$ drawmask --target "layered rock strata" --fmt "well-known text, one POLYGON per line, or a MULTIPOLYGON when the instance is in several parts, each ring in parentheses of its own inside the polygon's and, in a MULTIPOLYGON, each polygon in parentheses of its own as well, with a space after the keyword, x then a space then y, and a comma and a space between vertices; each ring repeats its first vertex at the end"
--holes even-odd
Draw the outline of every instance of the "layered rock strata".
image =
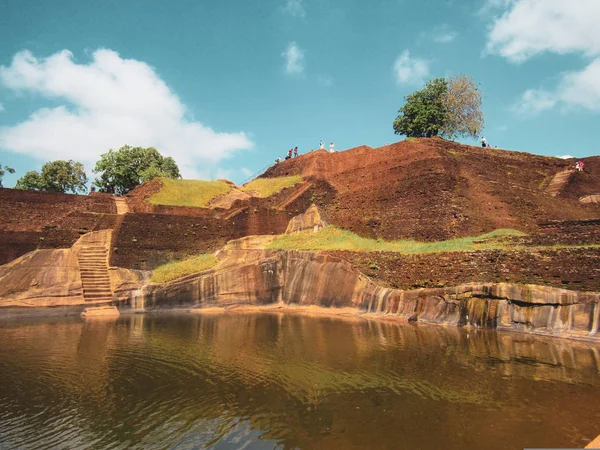
POLYGON ((220 306, 288 304, 309 305, 337 308, 354 308, 356 312, 403 319, 414 322, 491 328, 599 340, 597 335, 600 325, 600 294, 580 292, 534 285, 515 285, 508 283, 476 283, 444 288, 409 290, 390 289, 379 286, 344 260, 319 252, 266 250, 270 237, 262 237, 260 241, 248 238, 230 242, 218 255, 221 263, 214 269, 163 285, 148 285, 136 294, 135 300, 121 306, 140 309, 159 308, 191 308, 220 306))

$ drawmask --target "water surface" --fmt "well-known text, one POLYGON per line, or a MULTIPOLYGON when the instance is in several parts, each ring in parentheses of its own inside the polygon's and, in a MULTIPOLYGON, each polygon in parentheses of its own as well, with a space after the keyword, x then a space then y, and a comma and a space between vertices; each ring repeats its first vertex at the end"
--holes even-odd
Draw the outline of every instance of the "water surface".
POLYGON ((275 314, 211 316, 179 315, 127 315, 111 321, 88 321, 73 318, 0 321, 0 448, 238 448, 259 449, 282 448, 323 449, 514 449, 528 447, 583 447, 600 432, 600 348, 596 345, 521 335, 430 326, 401 325, 374 321, 356 321, 275 314))

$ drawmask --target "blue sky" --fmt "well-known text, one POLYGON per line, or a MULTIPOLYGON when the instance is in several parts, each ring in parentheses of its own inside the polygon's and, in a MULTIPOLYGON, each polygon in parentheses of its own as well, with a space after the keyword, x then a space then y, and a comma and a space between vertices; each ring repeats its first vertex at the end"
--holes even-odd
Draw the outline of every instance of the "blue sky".
POLYGON ((595 145, 600 103, 600 0, 375 0, 368 2, 349 0, 268 0, 252 2, 245 0, 118 0, 89 1, 71 0, 0 0, 0 163, 15 168, 18 173, 4 177, 4 186, 10 187, 28 170, 39 169, 44 162, 56 159, 82 160, 89 172, 102 152, 125 145, 153 146, 176 159, 185 177, 228 178, 238 183, 268 165, 289 148, 297 145, 302 153, 318 146, 319 138, 341 150, 365 144, 375 147, 403 139, 393 133, 392 123, 405 97, 433 77, 467 74, 481 84, 486 120, 485 137, 494 146, 552 156, 569 155, 581 157, 599 153, 595 145))

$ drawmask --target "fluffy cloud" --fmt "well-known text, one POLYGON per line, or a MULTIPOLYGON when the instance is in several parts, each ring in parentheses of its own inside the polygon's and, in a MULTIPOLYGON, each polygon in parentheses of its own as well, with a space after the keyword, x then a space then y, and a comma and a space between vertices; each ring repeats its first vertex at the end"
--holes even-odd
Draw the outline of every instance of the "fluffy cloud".
POLYGON ((590 59, 590 63, 582 70, 571 70, 560 75, 558 84, 552 89, 530 89, 523 93, 516 107, 517 111, 524 113, 536 113, 559 106, 564 108, 581 107, 596 111, 600 111, 600 29, 597 25, 597 19, 600 15, 600 0, 574 0, 569 2, 562 0, 488 0, 486 4, 489 9, 500 13, 493 25, 488 36, 487 51, 500 55, 515 63, 521 63, 539 54, 548 52, 558 54, 580 54, 590 59))
POLYGON ((0 82, 9 89, 34 93, 63 104, 37 110, 25 121, 15 126, 0 128, 0 146, 10 151, 27 154, 43 160, 62 159, 74 159, 84 162, 88 167, 110 148, 116 149, 125 144, 156 147, 165 155, 175 157, 185 177, 196 175, 201 166, 205 175, 207 167, 215 166, 219 161, 237 151, 253 148, 253 144, 245 133, 229 133, 217 132, 202 124, 191 120, 186 115, 186 107, 149 65, 140 61, 121 58, 118 53, 107 49, 101 49, 94 52, 88 64, 76 64, 70 51, 64 50, 47 58, 36 58, 29 50, 15 54, 10 66, 0 66, 0 82))
POLYGON ((394 73, 398 84, 418 85, 423 84, 424 80, 429 76, 429 64, 426 60, 418 58, 411 58, 409 50, 405 50, 401 55, 399 55, 394 64, 394 73))
POLYGON ((306 16, 306 13, 303 0, 285 0, 285 3, 283 7, 283 12, 290 15, 294 17, 303 18, 306 16))
POLYGON ((297 46, 296 42, 290 42, 285 50, 282 54, 285 62, 285 73, 292 75, 298 75, 304 73, 304 51, 297 46))
POLYGON ((573 107, 581 107, 596 111, 600 111, 600 58, 597 58, 581 71, 568 72, 562 75, 561 79, 556 87, 552 90, 536 89, 529 90, 524 93, 517 107, 518 112, 534 114, 560 105, 566 108, 573 107))
POLYGON ((522 62, 537 54, 544 52, 551 52, 561 54, 578 52, 591 56, 600 55, 600 27, 598 27, 598 17, 600 17, 600 1, 596 0, 520 0, 502 1, 494 0, 503 10, 503 14, 495 21, 489 33, 487 48, 489 52, 499 54, 514 62, 522 62))

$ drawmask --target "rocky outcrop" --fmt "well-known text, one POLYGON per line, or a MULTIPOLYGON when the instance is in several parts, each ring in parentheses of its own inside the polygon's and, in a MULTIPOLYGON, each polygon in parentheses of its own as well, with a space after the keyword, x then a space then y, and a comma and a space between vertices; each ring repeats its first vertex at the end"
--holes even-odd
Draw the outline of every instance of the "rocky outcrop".
POLYGON ((292 218, 289 223, 285 233, 290 234, 306 231, 311 231, 316 232, 327 226, 326 222, 322 218, 320 213, 316 205, 312 204, 305 213, 292 218))
MULTIPOLYGON (((139 288, 148 275, 142 272, 124 269, 109 270, 107 274, 107 285, 101 284, 108 294, 108 298, 103 296, 97 302, 93 294, 96 288, 93 283, 88 285, 89 292, 87 300, 84 296, 81 261, 85 261, 85 250, 95 246, 108 246, 111 235, 110 229, 84 234, 70 249, 48 250, 36 250, 0 267, 0 312, 5 308, 26 308, 89 305, 113 300, 125 289, 129 290, 139 288)), ((84 272, 92 270, 84 267, 84 272)))
POLYGON ((395 318, 416 322, 479 327, 600 340, 596 336, 600 326, 600 295, 534 285, 515 285, 508 283, 476 283, 444 288, 409 290, 390 289, 379 286, 344 260, 319 252, 265 250, 270 237, 262 237, 259 243, 251 238, 231 242, 216 256, 221 260, 216 268, 163 285, 149 285, 137 293, 136 302, 127 301, 120 307, 135 308, 191 308, 221 306, 285 304, 294 305, 313 305, 336 308, 353 308, 356 313, 395 318))

